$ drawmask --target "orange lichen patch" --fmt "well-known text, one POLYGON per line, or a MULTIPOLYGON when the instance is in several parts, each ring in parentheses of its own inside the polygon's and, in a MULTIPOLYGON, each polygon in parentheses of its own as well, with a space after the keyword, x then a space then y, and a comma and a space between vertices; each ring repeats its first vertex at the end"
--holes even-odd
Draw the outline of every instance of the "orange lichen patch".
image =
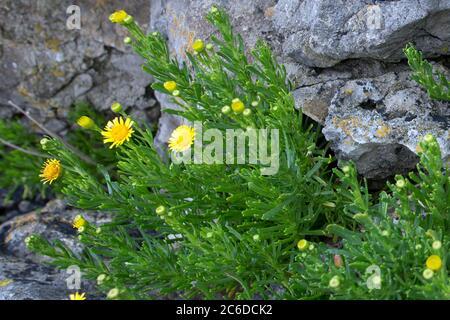
POLYGON ((43 28, 41 24, 40 23, 36 23, 34 26, 34 29, 35 33, 40 34, 43 30, 43 28))
POLYGON ((64 76, 66 74, 63 71, 58 68, 54 67, 56 68, 52 68, 50 72, 53 76, 59 78, 64 76))
POLYGON ((377 130, 375 134, 377 137, 382 138, 386 137, 390 132, 391 130, 388 126, 384 125, 381 125, 377 130))
POLYGON ((344 93, 347 95, 352 95, 353 94, 353 90, 348 88, 346 89, 344 89, 344 93))
POLYGON ((4 227, 6 227, 5 231, 6 230, 10 231, 11 232, 7 232, 4 238, 4 243, 7 244, 13 240, 14 232, 11 231, 16 230, 23 226, 25 226, 28 224, 32 224, 38 221, 38 217, 36 212, 32 212, 30 213, 18 216, 13 219, 9 221, 4 223, 4 227))
POLYGON ((417 144, 415 149, 416 153, 419 153, 417 154, 422 153, 423 153, 424 150, 423 149, 420 145, 421 144, 417 144))
POLYGON ((361 127, 361 120, 355 117, 351 117, 343 119, 339 120, 335 118, 334 117, 333 122, 337 128, 340 128, 346 135, 351 136, 352 136, 352 130, 355 128, 361 127))
POLYGON ((264 12, 264 16, 267 18, 272 18, 275 12, 275 9, 273 5, 272 7, 270 7, 266 8, 264 12))
POLYGON ((176 54, 183 59, 186 60, 186 51, 192 51, 192 46, 195 40, 196 33, 186 28, 186 19, 184 15, 178 15, 176 11, 171 8, 171 6, 168 6, 167 11, 168 15, 170 16, 172 20, 170 25, 169 32, 175 36, 179 39, 184 39, 182 46, 176 48, 176 54))
POLYGON ((14 281, 10 279, 0 279, 0 287, 5 287, 12 283, 14 281))
POLYGON ((17 92, 21 95, 25 97, 26 97, 30 96, 30 92, 23 86, 21 85, 17 88, 17 92))
POLYGON ((55 38, 50 38, 52 39, 47 39, 45 42, 45 46, 49 49, 55 52, 61 51, 60 50, 61 41, 60 40, 55 38))

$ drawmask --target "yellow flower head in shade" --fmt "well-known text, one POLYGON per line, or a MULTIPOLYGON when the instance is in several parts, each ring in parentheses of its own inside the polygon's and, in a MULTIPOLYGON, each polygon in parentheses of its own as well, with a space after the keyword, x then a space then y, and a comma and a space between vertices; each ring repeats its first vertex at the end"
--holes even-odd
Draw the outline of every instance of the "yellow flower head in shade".
POLYGON ((134 131, 131 126, 135 123, 129 118, 125 120, 121 117, 117 117, 108 122, 105 128, 101 133, 104 138, 104 143, 112 143, 110 148, 116 147, 122 145, 125 141, 129 141, 130 138, 134 131))
POLYGON ((169 146, 170 150, 177 152, 182 152, 189 149, 192 144, 193 144, 195 136, 195 129, 186 125, 182 125, 178 127, 173 131, 169 140, 169 146))
POLYGON ((91 129, 96 126, 95 125, 94 121, 90 118, 86 116, 82 116, 77 120, 77 124, 83 128, 87 129, 91 129))
POLYGON ((192 47, 194 51, 199 53, 203 51, 205 47, 205 46, 204 42, 200 39, 196 39, 192 45, 192 47))
POLYGON ((430 255, 426 261, 426 267, 431 270, 434 271, 438 271, 442 266, 442 262, 441 258, 437 255, 430 255))
POLYGON ((236 98, 237 99, 233 99, 232 102, 231 106, 232 110, 236 113, 241 113, 243 112, 245 108, 244 104, 240 99, 236 98))
POLYGON ((165 81, 163 85, 164 87, 167 91, 172 92, 177 89, 177 85, 175 81, 165 81))
POLYGON ((48 183, 50 184, 60 176, 61 172, 61 165, 59 160, 53 159, 48 159, 44 164, 43 168, 40 175, 39 176, 41 177, 44 184, 48 183))
POLYGON ((73 220, 73 228, 79 229, 78 230, 86 225, 86 221, 81 215, 77 215, 73 220))
POLYGON ((74 294, 70 294, 70 300, 86 300, 85 293, 80 294, 77 292, 74 294))
POLYGON ((109 16, 109 20, 114 23, 123 23, 125 19, 129 16, 126 11, 122 10, 117 10, 109 16))

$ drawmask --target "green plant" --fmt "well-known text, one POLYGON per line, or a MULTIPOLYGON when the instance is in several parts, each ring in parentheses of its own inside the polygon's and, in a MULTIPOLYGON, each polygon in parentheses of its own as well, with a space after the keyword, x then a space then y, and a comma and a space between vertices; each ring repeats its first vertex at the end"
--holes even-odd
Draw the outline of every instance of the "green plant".
MULTIPOLYGON (((119 147, 117 168, 107 168, 99 162, 96 175, 58 140, 49 140, 42 147, 63 164, 62 191, 74 206, 88 210, 103 210, 111 213, 113 221, 100 226, 79 217, 73 222, 85 250, 80 254, 73 252, 60 241, 49 242, 36 234, 26 240, 31 250, 53 258, 53 263, 62 268, 76 264, 81 267, 86 277, 97 280, 99 289, 112 299, 148 299, 174 295, 184 298, 250 299, 255 298, 383 298, 448 297, 447 251, 448 247, 448 175, 443 174, 438 145, 432 137, 426 138, 418 174, 405 178, 378 197, 371 196, 366 187, 361 187, 353 165, 344 166, 342 170, 332 170, 333 160, 324 149, 318 147, 319 131, 304 120, 301 113, 295 109, 284 67, 278 64, 266 44, 259 41, 248 60, 241 36, 234 34, 228 17, 224 11, 213 7, 207 18, 220 32, 221 38, 213 36, 208 44, 196 39, 192 51, 187 53, 188 62, 181 64, 171 56, 164 38, 156 31, 146 37, 131 16, 122 11, 113 14, 111 20, 122 24, 129 30, 131 38, 125 38, 145 60, 144 69, 156 78, 153 88, 171 96, 181 110, 167 110, 191 121, 201 121, 205 129, 243 129, 278 129, 280 138, 278 173, 263 176, 264 163, 219 164, 163 162, 156 151, 150 128, 135 125, 121 108, 113 108, 120 114, 102 133, 106 142, 119 147), (431 252, 426 233, 442 243, 438 253, 442 263, 433 273, 432 280, 421 275, 427 254, 431 252), (371 280, 374 286, 381 282, 386 290, 378 291, 361 286, 367 279, 362 274, 374 262, 382 269, 381 281, 371 280), (401 218, 396 225, 390 214, 398 214, 401 218), (414 254, 418 244, 424 249, 423 254, 414 254), (429 214, 422 219, 422 207, 429 214), (405 254, 405 261, 397 259, 400 254, 405 254)), ((182 127, 171 143, 171 148, 192 146, 192 127, 182 127)), ((87 119, 85 127, 100 138, 100 130, 87 119)))
POLYGON ((42 158, 47 156, 36 151, 24 152, 24 150, 36 148, 38 144, 38 138, 33 134, 28 132, 19 121, 8 121, 0 120, 0 166, 2 170, 0 177, 0 188, 5 189, 7 193, 4 199, 4 205, 10 202, 13 195, 19 190, 21 190, 21 199, 29 199, 39 195, 44 199, 48 194, 48 186, 41 184, 39 176, 35 173, 40 170, 42 158))
POLYGON ((442 162, 438 142, 429 134, 420 145, 423 150, 420 162, 417 167, 417 173, 411 173, 408 178, 397 175, 395 184, 389 184, 390 193, 382 192, 376 202, 369 201, 367 189, 363 188, 363 197, 355 196, 361 194, 361 190, 354 167, 350 165, 343 167, 343 171, 335 170, 343 183, 340 189, 355 201, 348 205, 346 212, 360 225, 360 230, 350 230, 334 224, 328 226, 327 230, 331 235, 341 238, 340 248, 331 248, 322 244, 312 251, 298 254, 291 268, 295 276, 290 281, 297 295, 307 291, 311 296, 351 299, 448 299, 450 295, 450 286, 448 264, 448 245, 450 201, 450 181, 447 171, 442 162), (442 265, 432 271, 426 260, 431 256, 438 256, 442 265))
POLYGON ((450 101, 450 83, 442 72, 433 69, 433 67, 427 60, 423 59, 422 53, 415 48, 412 44, 408 44, 404 50, 404 52, 408 60, 408 63, 413 72, 412 78, 426 89, 430 97, 437 100, 450 101))

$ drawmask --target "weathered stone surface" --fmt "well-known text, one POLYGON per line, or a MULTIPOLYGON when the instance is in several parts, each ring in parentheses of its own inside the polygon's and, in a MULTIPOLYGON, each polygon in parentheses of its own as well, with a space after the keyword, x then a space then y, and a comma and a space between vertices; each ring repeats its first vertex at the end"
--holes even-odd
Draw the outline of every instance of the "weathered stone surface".
POLYGON ((323 131, 327 140, 331 140, 341 158, 350 159, 355 161, 360 172, 369 178, 378 179, 385 178, 387 175, 413 168, 417 162, 417 158, 414 154, 419 140, 428 133, 432 133, 438 139, 445 157, 449 157, 450 151, 449 135, 450 123, 450 111, 449 104, 430 100, 425 92, 417 89, 416 84, 409 79, 410 73, 406 71, 401 73, 390 73, 374 78, 348 81, 338 92, 332 101, 323 131))
POLYGON ((398 61, 403 58, 401 50, 408 41, 415 41, 418 47, 429 55, 434 55, 447 52, 450 38, 450 34, 443 29, 450 24, 450 1, 420 0, 363 1, 329 0, 280 0, 275 7, 274 14, 274 24, 278 31, 284 34, 283 53, 306 65, 313 67, 330 67, 346 59, 365 58, 371 58, 386 61, 398 61))
MULTIPOLYGON (((69 30, 66 26, 66 21, 70 15, 66 13, 67 8, 74 3, 68 0, 61 1, 51 0, 47 1, 5 0, 0 6, 0 15, 3 17, 0 22, 0 73, 7 76, 0 77, 0 117, 12 117, 13 111, 6 103, 10 99, 29 109, 34 117, 43 122, 56 118, 64 120, 72 104, 76 101, 85 100, 99 110, 107 110, 113 101, 120 101, 124 106, 137 107, 148 112, 143 121, 155 122, 159 113, 152 112, 153 104, 152 91, 147 87, 153 79, 141 70, 139 57, 122 43, 126 32, 123 27, 110 23, 108 19, 109 14, 118 8, 124 8, 145 26, 148 21, 150 4, 148 0, 139 0, 125 4, 120 0, 108 1, 99 0, 78 2, 81 12, 81 30, 69 30)), ((53 122, 48 124, 48 128, 57 132, 64 132, 64 124, 53 122)))
MULTIPOLYGON (((76 238, 77 234, 72 225, 73 218, 82 211, 67 208, 65 202, 61 200, 52 200, 43 208, 14 218, 0 225, 0 300, 5 299, 67 299, 72 290, 68 290, 66 280, 69 276, 64 270, 59 271, 47 265, 49 259, 30 252, 26 247, 24 242, 25 238, 33 234, 38 234, 51 241, 58 239, 63 243, 76 252, 80 252, 82 248, 76 238)), ((92 223, 100 225, 110 221, 108 215, 100 213, 83 213, 84 217, 92 223)), ((82 285, 79 291, 89 292, 90 298, 98 298, 91 282, 85 281, 82 277, 82 285)))
POLYGON ((68 276, 61 272, 56 271, 52 268, 27 261, 8 256, 0 256, 0 300, 63 300, 68 299, 70 293, 74 293, 67 289, 66 280, 68 276))
MULTIPOLYGON (((450 23, 450 1, 420 0, 353 1, 335 0, 259 0, 255 1, 222 1, 218 3, 229 12, 236 31, 241 33, 247 45, 252 46, 259 37, 269 42, 281 62, 286 65, 288 74, 297 88, 293 93, 298 108, 303 108, 304 113, 325 126, 324 132, 339 158, 355 160, 361 173, 370 178, 382 179, 396 173, 411 169, 416 162, 415 147, 419 138, 428 132, 436 135, 444 149, 444 156, 449 157, 448 134, 445 127, 449 119, 444 104, 431 101, 417 84, 409 80, 411 76, 402 51, 406 43, 413 42, 428 57, 438 57, 447 55, 450 36, 447 30, 450 23), (377 110, 366 110, 360 107, 364 100, 356 100, 359 89, 357 79, 365 82, 369 81, 374 87, 372 94, 377 100, 377 110), (355 122, 342 126, 341 122, 352 116, 355 122), (340 102, 351 88, 356 92, 340 102), (383 123, 390 129, 383 131, 383 123)), ((185 58, 183 53, 196 38, 207 39, 214 31, 202 18, 210 8, 212 1, 170 0, 166 1, 153 1, 151 7, 151 28, 160 30, 167 35, 170 48, 181 61, 185 58)), ((164 142, 167 135, 179 122, 170 116, 161 118, 160 127, 165 129, 158 135, 159 141, 164 142)))

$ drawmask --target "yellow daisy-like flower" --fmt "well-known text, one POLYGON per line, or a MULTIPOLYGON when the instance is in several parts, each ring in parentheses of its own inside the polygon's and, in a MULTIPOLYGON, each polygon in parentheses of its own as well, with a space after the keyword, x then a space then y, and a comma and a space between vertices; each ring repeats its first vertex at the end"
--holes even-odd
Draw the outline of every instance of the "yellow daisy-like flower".
POLYGON ((105 128, 101 133, 104 138, 104 143, 112 143, 110 148, 116 147, 122 145, 125 141, 129 141, 130 138, 134 132, 131 126, 135 123, 129 118, 125 120, 121 117, 117 117, 108 122, 105 128))
POLYGON ((59 160, 53 159, 48 159, 44 164, 43 168, 39 177, 41 177, 44 184, 48 183, 50 184, 60 176, 61 172, 61 164, 59 160))
POLYGON ((77 292, 74 294, 70 294, 70 300, 86 300, 85 293, 80 294, 77 292))
POLYGON ((117 10, 109 16, 109 20, 114 23, 123 23, 125 19, 129 16, 126 11, 122 10, 117 10))
POLYGON ((438 271, 442 266, 442 262, 441 258, 437 255, 430 255, 426 261, 426 264, 427 268, 433 271, 438 271))
POLYGON ((205 46, 203 41, 201 39, 197 39, 197 41, 196 39, 192 45, 192 47, 194 51, 199 53, 203 51, 205 46))
POLYGON ((170 150, 177 152, 182 152, 190 148, 194 141, 195 135, 195 129, 186 125, 182 125, 178 127, 173 131, 169 140, 169 146, 170 150))
POLYGON ((177 89, 177 85, 175 81, 165 81, 163 85, 164 87, 167 91, 172 92, 177 89))
POLYGON ((73 228, 79 229, 78 230, 86 225, 86 221, 81 215, 77 215, 73 220, 73 228))

